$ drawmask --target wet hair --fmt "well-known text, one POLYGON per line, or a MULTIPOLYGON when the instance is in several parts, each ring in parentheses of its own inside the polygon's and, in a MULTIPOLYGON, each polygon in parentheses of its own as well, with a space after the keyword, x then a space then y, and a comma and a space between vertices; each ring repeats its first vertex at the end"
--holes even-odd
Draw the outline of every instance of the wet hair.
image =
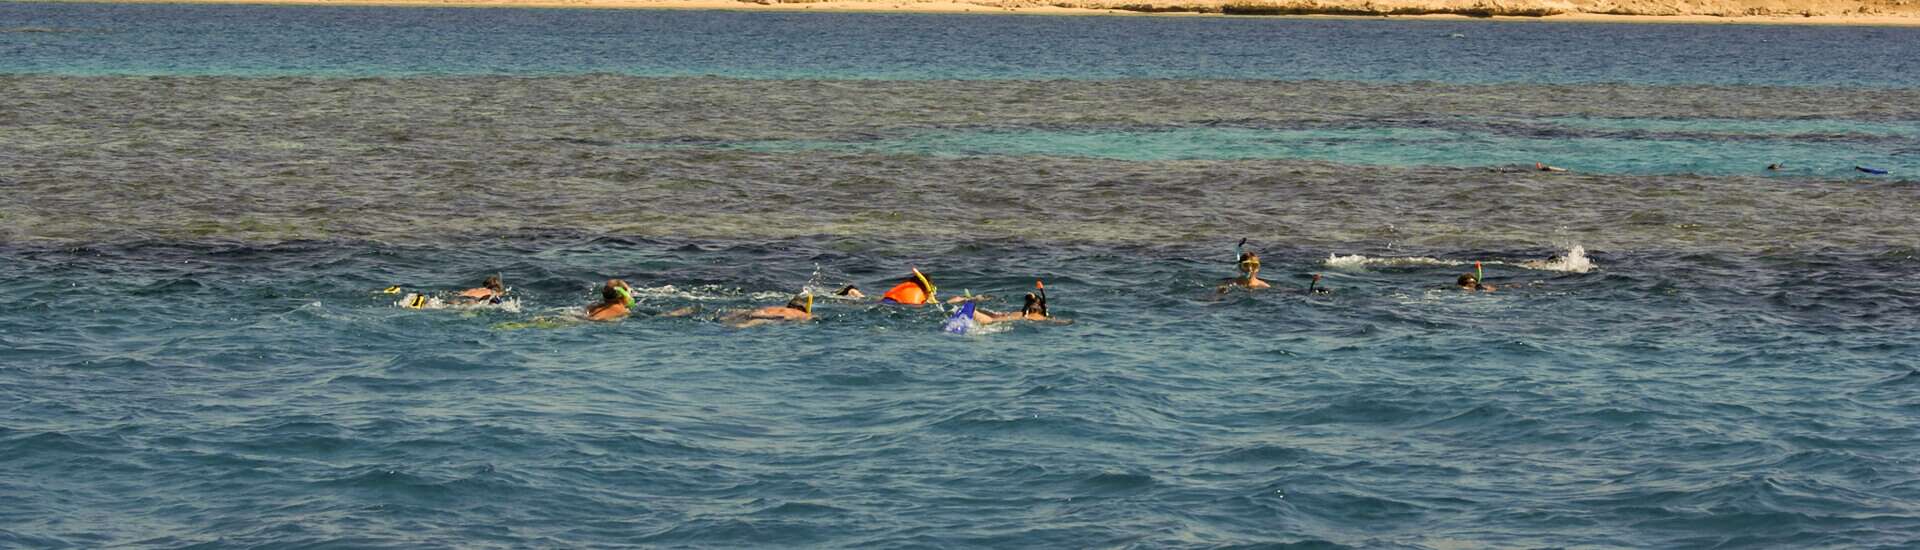
POLYGON ((807 295, 802 295, 795 297, 786 303, 785 307, 810 314, 807 295))
POLYGON ((1253 252, 1249 251, 1241 254, 1237 265, 1242 269, 1250 272, 1260 267, 1260 261, 1258 255, 1253 252))
POLYGON ((849 284, 834 293, 839 296, 845 296, 850 294, 851 292, 859 290, 856 285, 849 284))
POLYGON ((1478 280, 1473 274, 1469 273, 1460 275, 1457 280, 1457 285, 1463 287, 1472 288, 1476 288, 1480 282, 1478 280))
POLYGON ((504 288, 500 275, 494 275, 489 277, 483 282, 482 287, 497 291, 502 291, 504 288))

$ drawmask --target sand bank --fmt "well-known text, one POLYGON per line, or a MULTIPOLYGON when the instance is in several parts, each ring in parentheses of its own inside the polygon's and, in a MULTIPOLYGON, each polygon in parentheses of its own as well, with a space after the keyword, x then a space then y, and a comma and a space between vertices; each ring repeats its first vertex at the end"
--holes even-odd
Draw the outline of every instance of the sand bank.
POLYGON ((155 3, 513 7, 780 11, 954 13, 1005 13, 1061 15, 1258 16, 1287 17, 1391 19, 1481 19, 1485 20, 1640 23, 1837 25, 1920 26, 1920 0, 1712 0, 1688 2, 1661 2, 1654 0, 1525 0, 1502 2, 1495 0, 1090 0, 975 0, 971 1, 769 0, 114 0, 118 3, 155 3))

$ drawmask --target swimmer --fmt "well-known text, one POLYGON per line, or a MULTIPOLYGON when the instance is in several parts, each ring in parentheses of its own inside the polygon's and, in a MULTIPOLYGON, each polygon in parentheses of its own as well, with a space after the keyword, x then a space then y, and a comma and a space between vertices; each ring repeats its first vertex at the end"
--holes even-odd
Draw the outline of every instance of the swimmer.
POLYGON ((1322 279, 1322 275, 1317 273, 1311 275, 1311 280, 1306 292, 1311 295, 1326 295, 1331 294, 1332 289, 1319 286, 1322 279))
POLYGON ((588 306, 586 312, 586 318, 591 321, 609 321, 618 319, 629 315, 630 309, 634 303, 631 287, 624 281, 620 279, 610 279, 603 286, 601 290, 601 301, 588 306))
POLYGON ((1048 312, 1045 299, 1034 293, 1027 293, 1024 298, 1025 302, 1021 310, 1017 312, 998 313, 976 308, 974 317, 975 321, 981 324, 988 324, 1013 321, 1037 321, 1067 323, 1071 321, 1060 321, 1053 318, 1048 312))
POLYGON ((923 305, 930 302, 937 302, 936 293, 937 289, 926 276, 915 268, 911 268, 911 273, 904 280, 883 294, 880 302, 905 305, 923 305))
POLYGON ((1494 286, 1481 283, 1479 278, 1474 273, 1467 273, 1459 276, 1456 282, 1458 288, 1464 291, 1474 291, 1491 292, 1497 290, 1494 286))
POLYGON ((1784 168, 1784 163, 1770 163, 1766 168, 1767 171, 1778 171, 1784 168))
POLYGON ((1244 251, 1239 255, 1237 267, 1242 274, 1238 277, 1227 281, 1220 286, 1219 291, 1223 293, 1235 288, 1256 289, 1263 289, 1270 288, 1270 284, 1258 278, 1258 274, 1261 264, 1259 257, 1256 253, 1249 251, 1244 251))
POLYGON ((865 294, 860 291, 855 285, 849 284, 834 293, 835 296, 847 299, 857 300, 865 298, 865 294))
POLYGON ((1035 291, 1025 294, 1023 307, 1019 312, 997 313, 981 309, 975 309, 974 320, 981 325, 1012 321, 1025 321, 1048 322, 1063 324, 1071 324, 1071 320, 1058 320, 1052 317, 1049 312, 1045 287, 1042 281, 1036 280, 1035 291))
POLYGON ((813 296, 809 293, 797 296, 782 306, 772 306, 749 310, 742 310, 722 316, 720 320, 736 328, 745 328, 777 322, 804 322, 812 319, 813 296))
POLYGON ((502 283, 500 275, 496 274, 487 278, 480 287, 468 289, 457 294, 457 297, 473 302, 499 303, 506 291, 502 283))
POLYGON ((1553 166, 1542 163, 1536 162, 1535 167, 1535 171, 1546 172, 1566 172, 1568 169, 1553 166))

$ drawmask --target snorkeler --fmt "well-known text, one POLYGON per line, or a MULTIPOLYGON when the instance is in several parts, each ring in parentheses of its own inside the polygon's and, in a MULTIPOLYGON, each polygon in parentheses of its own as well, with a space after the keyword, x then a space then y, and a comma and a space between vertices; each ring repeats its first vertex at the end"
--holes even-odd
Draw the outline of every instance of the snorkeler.
POLYGON ((834 295, 845 299, 855 300, 865 298, 865 294, 858 289, 856 285, 849 284, 835 292, 834 295))
POLYGON ((1058 320, 1051 316, 1048 307, 1045 286, 1041 281, 1036 280, 1035 291, 1025 294, 1023 307, 1017 312, 996 313, 982 309, 976 309, 973 317, 976 322, 983 325, 987 324, 1014 321, 1030 321, 1051 322, 1063 324, 1070 324, 1071 320, 1058 320))
POLYGON ((749 310, 742 310, 722 316, 719 320, 736 328, 744 328, 778 322, 803 322, 812 320, 813 296, 810 292, 795 297, 782 306, 772 306, 749 310))
POLYGON ((499 303, 506 292, 500 275, 496 274, 485 279, 480 287, 473 288, 460 292, 455 296, 474 302, 499 303))
POLYGON ((1045 300, 1034 293, 1028 293, 1025 297, 1025 302, 1021 310, 1017 312, 998 313, 982 309, 976 309, 974 317, 975 321, 982 324, 987 324, 1012 321, 1053 321, 1052 317, 1048 314, 1045 300))
POLYGON ((1456 281, 1457 287, 1464 291, 1474 291, 1491 292, 1497 290, 1494 286, 1481 283, 1479 277, 1472 273, 1467 273, 1459 276, 1456 281))
POLYGON ((606 321, 615 320, 629 315, 630 309, 634 303, 631 287, 622 279, 610 279, 603 286, 601 290, 601 301, 587 307, 586 318, 591 321, 606 321))
POLYGON ((1545 172, 1567 172, 1568 170, 1564 168, 1544 164, 1536 161, 1535 168, 1536 171, 1545 172))
POLYGON ((911 268, 911 273, 903 281, 890 289, 881 298, 881 303, 888 303, 906 305, 923 305, 930 302, 937 301, 936 294, 937 289, 926 276, 915 268, 911 268))
POLYGON ((1225 292, 1234 288, 1257 289, 1263 289, 1270 288, 1270 284, 1258 278, 1258 274, 1261 264, 1259 257, 1255 252, 1243 250, 1238 257, 1237 267, 1241 275, 1227 281, 1220 286, 1219 291, 1225 292))
POLYGON ((1311 275, 1311 279, 1306 292, 1311 295, 1327 295, 1332 293, 1332 289, 1325 287, 1319 286, 1322 280, 1322 274, 1315 273, 1311 275))

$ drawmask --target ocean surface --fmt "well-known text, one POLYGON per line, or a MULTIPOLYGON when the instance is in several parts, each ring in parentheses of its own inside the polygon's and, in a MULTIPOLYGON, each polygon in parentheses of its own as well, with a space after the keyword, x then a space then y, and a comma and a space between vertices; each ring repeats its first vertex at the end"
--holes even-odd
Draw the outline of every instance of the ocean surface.
POLYGON ((745 548, 1914 548, 1920 539, 1920 29, 1517 22, 0 3, 0 548, 745 548), (815 322, 733 329, 717 317, 853 283, 877 295, 915 266, 947 295, 984 294, 1005 310, 1043 279, 1060 324, 1006 324, 964 336, 940 331, 947 309, 821 298, 815 322), (498 308, 396 308, 405 292, 444 296, 499 273, 512 291, 498 308), (614 324, 579 320, 600 282, 617 276, 637 287, 638 315, 614 324), (1240 238, 1261 253, 1270 291, 1218 293, 1240 238), (1465 294, 1449 285, 1478 261, 1498 292, 1465 294), (1333 294, 1303 293, 1314 273, 1333 294))

